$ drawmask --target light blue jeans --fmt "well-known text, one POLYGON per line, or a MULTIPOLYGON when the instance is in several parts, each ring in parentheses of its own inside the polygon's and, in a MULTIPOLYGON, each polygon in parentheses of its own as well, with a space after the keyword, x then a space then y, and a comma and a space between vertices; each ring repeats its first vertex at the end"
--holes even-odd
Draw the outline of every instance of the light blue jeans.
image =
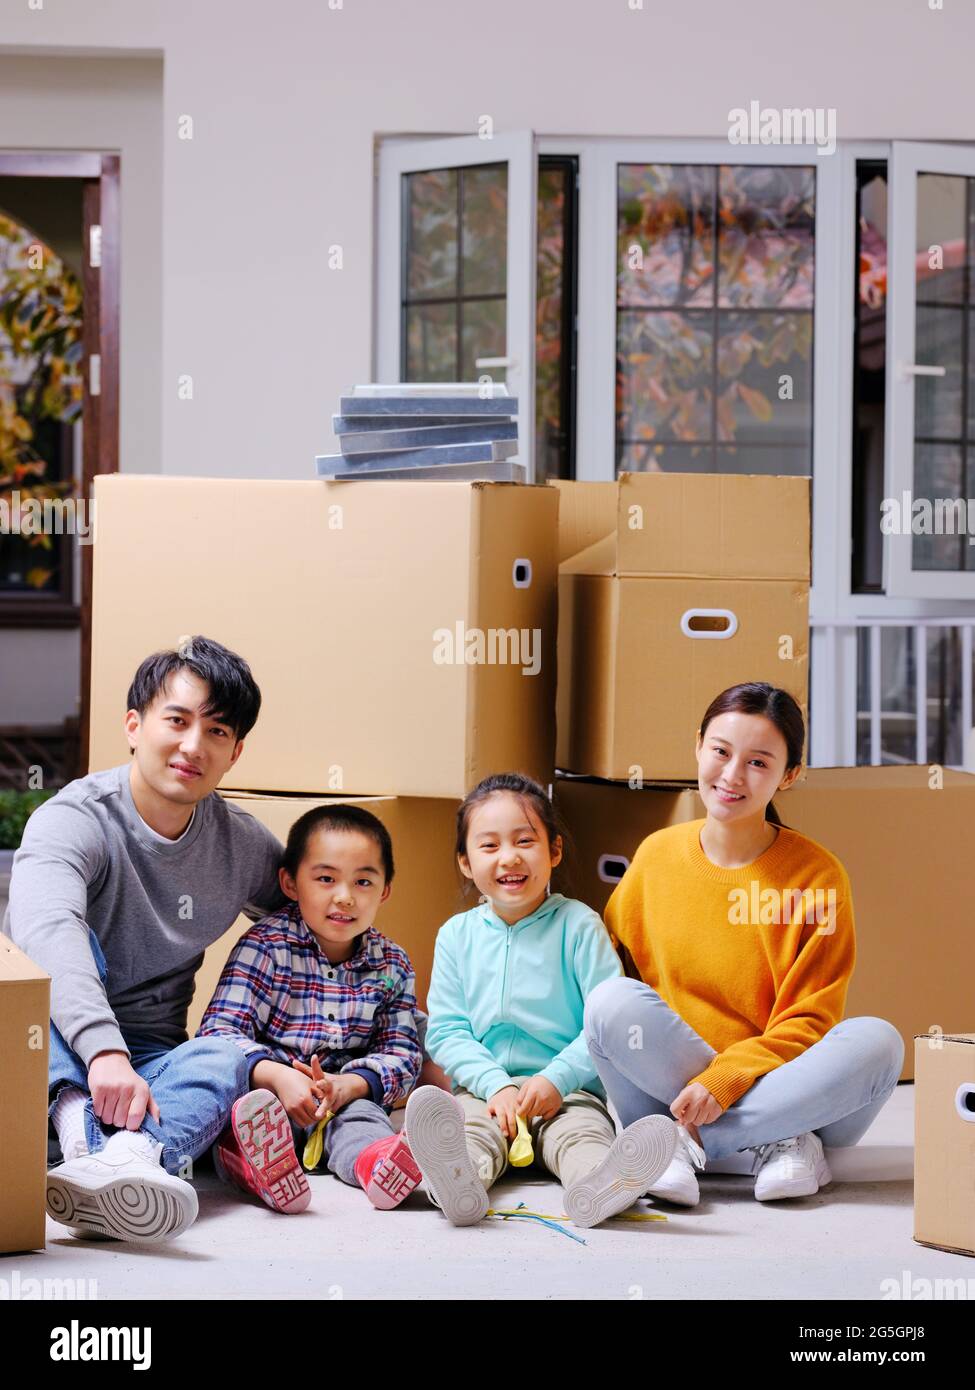
MULTIPOLYGON (((151 1038, 123 1031, 123 1036, 130 1051, 132 1067, 149 1085, 163 1121, 160 1125, 147 1112, 139 1129, 163 1144, 161 1162, 168 1172, 185 1175, 187 1163, 209 1149, 228 1122, 233 1101, 250 1090, 250 1071, 263 1054, 251 1061, 235 1043, 216 1037, 193 1038, 172 1049, 151 1038)), ((69 1047, 52 1020, 50 1027, 49 1070, 49 1115, 61 1090, 69 1085, 88 1093, 88 1068, 69 1047)), ((90 1153, 99 1151, 111 1135, 121 1130, 101 1122, 95 1115, 89 1093, 85 1111, 85 1129, 90 1153)), ((91 949, 102 981, 107 981, 107 967, 99 941, 89 927, 91 949)))
MULTIPOLYGON (((844 1019, 796 1058, 763 1075, 715 1121, 697 1126, 707 1159, 721 1159, 745 1149, 814 1131, 826 1147, 854 1146, 873 1121, 896 1086, 903 1064, 904 1046, 900 1033, 888 1022, 875 1016, 844 1019)), ((599 1075, 624 1127, 643 1115, 670 1114, 670 1105, 691 1078, 702 1072, 717 1054, 651 987, 634 979, 618 977, 601 983, 590 993, 585 1006, 585 1038, 599 1075)))

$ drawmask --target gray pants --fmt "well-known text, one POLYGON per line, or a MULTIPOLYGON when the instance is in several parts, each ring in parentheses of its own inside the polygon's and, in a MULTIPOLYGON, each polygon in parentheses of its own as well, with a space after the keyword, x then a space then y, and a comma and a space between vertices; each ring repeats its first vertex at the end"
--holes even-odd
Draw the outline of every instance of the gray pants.
MULTIPOLYGON (((356 1099, 351 1101, 329 1120, 322 1131, 323 1147, 321 1158, 312 1171, 316 1173, 330 1171, 348 1185, 358 1186, 355 1170, 355 1163, 361 1153, 372 1143, 395 1132, 384 1109, 369 1099, 356 1099)), ((300 1162, 308 1138, 316 1126, 302 1127, 291 1121, 296 1151, 300 1162)))

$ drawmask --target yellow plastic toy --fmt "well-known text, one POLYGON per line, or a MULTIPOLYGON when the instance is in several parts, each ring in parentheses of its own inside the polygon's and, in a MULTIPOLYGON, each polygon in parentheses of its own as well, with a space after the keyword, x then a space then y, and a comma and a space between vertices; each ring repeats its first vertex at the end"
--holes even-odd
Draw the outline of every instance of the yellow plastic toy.
POLYGON ((517 1134, 508 1151, 508 1161, 512 1166, 521 1167, 530 1165, 533 1161, 533 1148, 526 1121, 522 1115, 517 1115, 517 1134))
POLYGON ((324 1117, 319 1121, 311 1135, 307 1139, 302 1157, 302 1164, 306 1171, 314 1170, 321 1158, 323 1150, 323 1132, 324 1128, 333 1116, 333 1112, 328 1111, 324 1117))

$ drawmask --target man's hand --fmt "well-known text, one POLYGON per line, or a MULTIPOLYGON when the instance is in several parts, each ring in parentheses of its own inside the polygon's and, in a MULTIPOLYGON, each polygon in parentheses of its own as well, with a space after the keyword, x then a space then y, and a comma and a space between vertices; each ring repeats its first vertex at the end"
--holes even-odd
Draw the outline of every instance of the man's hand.
POLYGON ((517 1121, 519 1088, 513 1084, 501 1089, 486 1101, 488 1113, 496 1119, 503 1135, 510 1140, 517 1136, 517 1121))
POLYGON ((139 1129, 147 1112, 157 1123, 161 1123, 161 1116, 148 1084, 132 1067, 128 1057, 122 1052, 110 1051, 97 1054, 89 1064, 88 1087, 92 1097, 94 1113, 104 1124, 135 1131, 139 1129))
POLYGON ((535 1075, 524 1082, 516 1098, 516 1110, 527 1120, 539 1115, 545 1121, 554 1117, 561 1107, 563 1099, 561 1092, 546 1078, 541 1075, 535 1075))
POLYGON ((678 1095, 670 1106, 671 1114, 686 1128, 692 1125, 706 1124, 714 1121, 723 1113, 723 1109, 708 1090, 700 1083, 694 1082, 687 1085, 678 1095))

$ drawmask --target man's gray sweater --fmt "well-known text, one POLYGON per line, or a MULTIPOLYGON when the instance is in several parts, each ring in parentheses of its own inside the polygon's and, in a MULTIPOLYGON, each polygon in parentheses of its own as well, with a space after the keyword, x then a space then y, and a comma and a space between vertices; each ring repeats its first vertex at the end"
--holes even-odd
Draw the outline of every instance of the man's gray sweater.
POLYGON ((203 951, 230 927, 242 910, 254 921, 285 904, 276 875, 283 847, 275 836, 252 816, 214 791, 199 802, 188 829, 174 842, 156 833, 143 821, 132 800, 128 764, 77 779, 32 813, 14 860, 3 932, 52 978, 50 1017, 85 1066, 100 1052, 116 1050, 129 1054, 121 1029, 174 1048, 186 1039, 186 1017, 203 951), (107 991, 100 981, 87 928, 93 929, 107 962, 107 991))

